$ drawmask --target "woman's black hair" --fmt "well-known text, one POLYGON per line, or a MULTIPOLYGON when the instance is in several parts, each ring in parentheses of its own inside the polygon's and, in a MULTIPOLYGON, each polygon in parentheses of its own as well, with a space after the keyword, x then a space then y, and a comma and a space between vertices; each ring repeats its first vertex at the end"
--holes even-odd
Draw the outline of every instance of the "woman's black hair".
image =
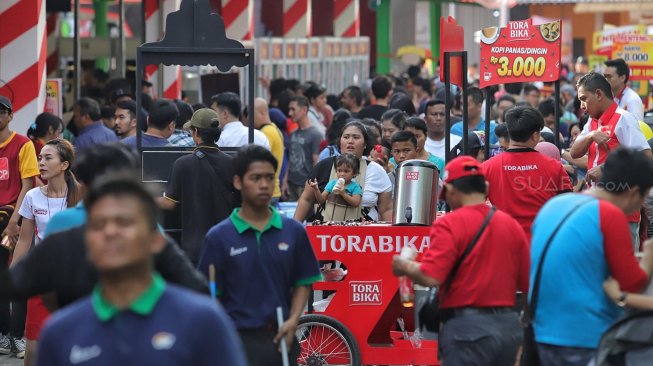
POLYGON ((353 170, 353 174, 355 175, 359 174, 360 170, 360 160, 357 158, 352 154, 346 153, 348 154, 343 154, 336 157, 335 164, 336 167, 343 165, 349 167, 353 170))
POLYGON ((66 140, 60 139, 54 139, 46 142, 45 146, 52 146, 56 151, 61 162, 68 162, 68 167, 64 172, 64 180, 66 184, 67 191, 66 195, 67 207, 73 207, 81 198, 81 191, 77 179, 72 171, 72 167, 75 162, 75 149, 71 143, 66 140))
POLYGON ((340 142, 342 135, 347 128, 352 127, 356 127, 362 132, 364 139, 365 144, 363 152, 363 156, 367 156, 370 152, 375 144, 372 140, 368 129, 360 120, 356 119, 348 122, 344 125, 339 136, 339 140, 337 146, 338 151, 341 151, 340 142))
POLYGON ((331 124, 328 128, 326 132, 326 138, 329 145, 337 145, 340 136, 342 131, 342 127, 346 124, 346 122, 352 118, 351 114, 348 110, 344 109, 339 109, 333 114, 333 119, 331 124))
POLYGON ((383 133, 381 124, 375 120, 371 118, 364 118, 360 121, 367 127, 368 127, 368 131, 372 137, 378 138, 380 140, 382 139, 383 133))
POLYGON ((406 120, 406 114, 402 111, 398 109, 390 109, 383 113, 380 122, 388 121, 392 123, 396 127, 400 130, 403 130, 404 124, 406 120))
POLYGON ((51 126, 53 132, 60 128, 63 129, 63 123, 62 119, 55 115, 47 112, 43 112, 38 115, 28 131, 28 136, 34 139, 46 137, 51 126))
POLYGON ((393 109, 398 109, 404 112, 409 116, 416 116, 416 110, 411 98, 407 95, 402 93, 393 94, 389 102, 388 108, 393 109))

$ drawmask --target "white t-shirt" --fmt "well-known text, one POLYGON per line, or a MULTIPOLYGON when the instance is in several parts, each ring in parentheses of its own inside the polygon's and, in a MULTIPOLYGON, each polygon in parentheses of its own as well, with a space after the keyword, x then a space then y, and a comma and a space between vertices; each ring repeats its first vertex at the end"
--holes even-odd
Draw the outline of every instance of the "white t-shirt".
POLYGON ((637 118, 637 121, 643 121, 644 113, 643 103, 641 99, 633 89, 626 87, 620 100, 615 96, 615 101, 618 105, 622 109, 626 110, 632 114, 637 118))
MULTIPOLYGON (((249 128, 245 126, 239 121, 234 121, 226 124, 222 129, 217 145, 220 147, 241 147, 247 145, 249 142, 249 128)), ((254 132, 254 144, 261 145, 270 151, 270 145, 268 140, 264 133, 255 129, 254 132)))
POLYGON ((361 206, 364 207, 370 207, 372 208, 369 213, 370 218, 374 220, 378 220, 378 213, 375 208, 378 201, 378 194, 385 192, 392 192, 392 184, 384 168, 375 162, 368 162, 365 176, 364 193, 363 191, 361 206))
POLYGON ((27 192, 19 210, 19 213, 23 218, 35 221, 36 231, 36 238, 35 243, 38 244, 43 239, 46 228, 50 218, 67 207, 66 198, 48 198, 43 192, 41 187, 31 189, 27 192))
MULTIPOLYGON (((425 144, 425 150, 434 155, 444 160, 445 158, 445 139, 438 141, 432 139, 427 137, 425 144)), ((462 139, 461 137, 450 133, 450 149, 452 150, 462 139)))
POLYGON ((308 116, 311 123, 314 127, 316 127, 322 136, 322 138, 324 138, 326 134, 326 127, 323 123, 324 117, 321 113, 317 111, 312 107, 311 106, 308 112, 308 116))

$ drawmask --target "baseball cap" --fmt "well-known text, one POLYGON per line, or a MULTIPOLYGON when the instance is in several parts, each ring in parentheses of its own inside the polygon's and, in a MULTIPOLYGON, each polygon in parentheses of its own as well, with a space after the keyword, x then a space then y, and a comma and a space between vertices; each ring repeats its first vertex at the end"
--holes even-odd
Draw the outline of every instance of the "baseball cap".
POLYGON ((213 110, 209 108, 201 108, 193 113, 190 121, 184 124, 184 128, 187 129, 192 126, 198 128, 215 128, 219 127, 218 114, 213 110))
POLYGON ((10 111, 12 111, 12 106, 11 102, 7 97, 0 95, 0 106, 1 106, 9 110, 10 111))
POLYGON ((464 155, 466 156, 460 156, 452 160, 446 165, 442 176, 443 188, 440 195, 440 199, 444 199, 444 194, 446 190, 445 184, 450 183, 458 179, 470 176, 484 176, 484 170, 480 162, 473 157, 464 155))

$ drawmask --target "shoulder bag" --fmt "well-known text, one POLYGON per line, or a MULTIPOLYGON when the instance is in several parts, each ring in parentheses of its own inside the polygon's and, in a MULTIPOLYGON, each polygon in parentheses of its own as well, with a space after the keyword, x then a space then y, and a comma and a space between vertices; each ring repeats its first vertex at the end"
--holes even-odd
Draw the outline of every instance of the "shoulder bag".
POLYGON ((425 326, 428 331, 434 332, 438 332, 440 328, 441 319, 438 294, 439 288, 443 290, 451 284, 459 268, 462 263, 473 249, 488 225, 492 217, 496 211, 496 207, 493 206, 488 213, 481 226, 460 257, 455 263, 446 281, 438 287, 434 287, 430 289, 424 304, 420 309, 418 314, 419 322, 421 325, 425 326))

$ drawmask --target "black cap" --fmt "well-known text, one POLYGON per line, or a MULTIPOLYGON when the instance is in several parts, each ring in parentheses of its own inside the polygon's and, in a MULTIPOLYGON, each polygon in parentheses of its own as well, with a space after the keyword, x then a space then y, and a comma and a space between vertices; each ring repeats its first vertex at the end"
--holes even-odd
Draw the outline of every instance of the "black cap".
POLYGON ((10 100, 7 97, 0 95, 0 105, 11 112, 12 110, 12 104, 10 100))

